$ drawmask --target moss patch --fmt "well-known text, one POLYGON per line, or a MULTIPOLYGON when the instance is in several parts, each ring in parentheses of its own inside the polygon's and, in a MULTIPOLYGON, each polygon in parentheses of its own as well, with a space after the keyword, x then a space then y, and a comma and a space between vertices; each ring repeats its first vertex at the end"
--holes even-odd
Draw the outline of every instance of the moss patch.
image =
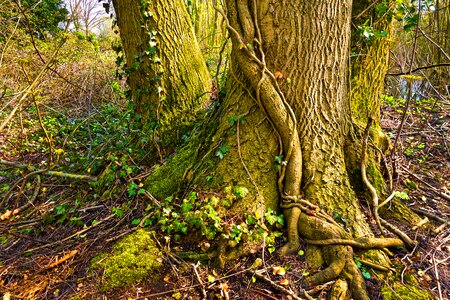
POLYGON ((400 282, 395 284, 392 286, 383 286, 381 291, 384 300, 395 300, 399 299, 404 300, 415 300, 419 299, 424 300, 433 300, 434 298, 426 291, 415 286, 408 284, 401 284, 400 282))
POLYGON ((113 288, 121 287, 133 283, 138 282, 150 275, 154 274, 157 269, 162 266, 162 255, 152 239, 148 231, 140 229, 124 238, 119 242, 113 246, 111 253, 103 253, 91 260, 91 269, 104 269, 104 280, 102 283, 102 289, 107 290, 113 288))
POLYGON ((383 194, 384 186, 384 179, 382 175, 378 169, 372 165, 368 165, 367 168, 367 175, 369 180, 377 191, 378 195, 382 195, 383 194))
POLYGON ((412 272, 405 272, 403 278, 403 283, 400 279, 398 271, 394 277, 390 277, 389 283, 384 285, 381 290, 382 295, 384 300, 414 300, 418 299, 423 300, 431 300, 435 298, 426 290, 420 287, 417 280, 414 276, 412 272))
POLYGON ((408 224, 415 224, 420 223, 421 219, 418 215, 413 212, 400 200, 395 197, 393 198, 389 206, 388 204, 380 209, 380 214, 383 218, 392 219, 408 224))
POLYGON ((197 149, 192 146, 192 142, 188 144, 176 152, 170 160, 164 165, 155 167, 154 171, 147 179, 145 183, 145 188, 154 196, 158 198, 165 198, 180 190, 189 174, 189 169, 192 169, 194 163, 197 156, 197 149))

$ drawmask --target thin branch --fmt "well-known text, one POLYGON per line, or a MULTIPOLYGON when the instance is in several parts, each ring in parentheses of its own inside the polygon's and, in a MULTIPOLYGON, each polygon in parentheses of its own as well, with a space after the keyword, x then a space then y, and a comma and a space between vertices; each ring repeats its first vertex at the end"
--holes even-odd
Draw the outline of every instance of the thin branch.
POLYGON ((409 237, 408 235, 403 232, 395 226, 384 220, 380 218, 380 221, 384 227, 385 227, 390 231, 394 233, 401 238, 404 242, 410 246, 416 245, 417 243, 410 238, 409 237))
POLYGON ((432 39, 418 26, 418 30, 422 33, 425 38, 438 48, 445 57, 450 61, 450 57, 448 53, 438 44, 432 39))
POLYGON ((416 72, 421 70, 440 67, 450 66, 450 63, 441 63, 439 64, 430 65, 426 66, 418 67, 407 72, 393 73, 388 73, 385 75, 390 76, 397 76, 404 75, 416 72))
POLYGON ((374 6, 380 2, 380 0, 376 0, 378 1, 374 1, 366 8, 360 13, 357 15, 351 18, 353 19, 357 19, 361 17, 362 16, 374 6))
POLYGON ((43 76, 45 72, 49 67, 49 66, 54 60, 54 59, 65 42, 65 38, 62 41, 53 53, 46 63, 41 69, 34 79, 33 81, 28 87, 25 92, 10 113, 3 122, 0 126, 0 133, 2 132, 4 128, 11 120, 20 106, 27 97, 37 85, 39 81, 39 79, 43 76))
POLYGON ((104 222, 117 215, 114 213, 109 215, 105 218, 96 223, 92 224, 92 225, 81 230, 65 238, 45 245, 30 249, 25 251, 25 253, 30 253, 35 251, 38 250, 46 248, 63 243, 64 242, 80 235, 98 226, 104 222))
MULTIPOLYGON (((293 292, 280 285, 258 272, 247 271, 247 273, 260 279, 270 284, 276 289, 292 297, 293 299, 300 300, 302 299, 293 292)), ((302 290, 301 291, 301 292, 306 299, 310 300, 315 299, 309 295, 306 291, 302 290)))

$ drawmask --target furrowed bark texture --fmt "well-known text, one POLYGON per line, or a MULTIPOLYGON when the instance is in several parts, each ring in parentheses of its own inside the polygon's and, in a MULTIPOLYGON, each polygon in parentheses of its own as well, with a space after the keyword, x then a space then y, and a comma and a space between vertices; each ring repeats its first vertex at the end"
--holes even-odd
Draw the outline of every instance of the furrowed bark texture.
MULTIPOLYGON (((255 14, 252 5, 248 5, 246 12, 241 1, 227 1, 227 7, 230 20, 237 20, 234 26, 241 35, 242 41, 234 40, 233 55, 233 70, 229 78, 232 89, 227 95, 224 119, 248 112, 245 124, 241 125, 241 148, 243 155, 243 160, 247 162, 252 177, 257 178, 265 201, 274 202, 279 195, 272 190, 276 187, 275 179, 266 179, 274 162, 277 142, 275 130, 269 129, 270 134, 266 133, 267 128, 276 127, 268 124, 269 111, 265 108, 263 113, 257 103, 256 91, 260 88, 262 103, 265 79, 261 81, 262 72, 253 70, 258 64, 246 56, 244 46, 253 43, 260 29, 262 40, 262 47, 266 56, 267 68, 271 73, 277 75, 277 82, 284 94, 286 100, 295 112, 300 149, 295 149, 293 153, 302 155, 299 160, 302 167, 301 171, 292 170, 298 175, 290 175, 289 164, 286 170, 285 187, 292 184, 293 195, 298 196, 300 180, 292 181, 288 179, 301 175, 302 191, 307 200, 320 204, 331 213, 336 211, 348 220, 347 225, 355 236, 370 235, 370 231, 362 216, 357 200, 349 182, 344 157, 344 143, 350 127, 350 105, 347 93, 348 64, 351 5, 349 1, 339 1, 332 5, 319 1, 315 2, 293 1, 266 1, 257 1, 258 29, 254 25, 255 14), (246 135, 246 128, 251 132, 253 128, 257 128, 253 134, 246 135), (266 176, 261 177, 263 168, 266 176), (264 145, 271 145, 270 149, 264 145)), ((236 166, 232 161, 239 161, 237 154, 231 154, 219 165, 223 174, 231 165, 236 166)), ((232 178, 223 177, 225 182, 248 177, 243 170, 239 173, 234 169, 232 178)), ((281 120, 287 124, 287 135, 292 134, 287 114, 281 120)), ((283 154, 286 155, 287 138, 283 138, 283 132, 279 132, 283 143, 283 154)), ((280 97, 275 92, 266 96, 270 99, 280 97)), ((233 137, 228 137, 228 144, 232 146, 233 137)), ((250 205, 256 202, 249 200, 250 205)), ((248 182, 244 185, 251 186, 248 182)))
POLYGON ((351 6, 350 1, 338 1, 332 5, 326 2, 282 1, 272 5, 279 14, 273 14, 272 22, 273 28, 273 39, 267 41, 267 62, 273 62, 269 69, 278 70, 289 80, 283 81, 281 85, 286 97, 295 111, 297 117, 304 165, 302 182, 306 199, 321 204, 327 209, 344 214, 350 221, 348 225, 356 236, 363 235, 369 231, 363 220, 356 198, 350 186, 344 160, 344 141, 349 129, 349 119, 350 108, 347 96, 348 61, 350 29, 349 25, 351 6))
POLYGON ((164 145, 177 143, 182 133, 196 120, 198 111, 206 106, 209 98, 210 84, 210 77, 193 32, 192 25, 183 1, 154 0, 150 1, 114 0, 113 4, 117 13, 117 19, 126 58, 126 63, 129 73, 129 83, 136 106, 136 112, 142 116, 142 124, 150 131, 158 128, 157 133, 158 141, 164 145))

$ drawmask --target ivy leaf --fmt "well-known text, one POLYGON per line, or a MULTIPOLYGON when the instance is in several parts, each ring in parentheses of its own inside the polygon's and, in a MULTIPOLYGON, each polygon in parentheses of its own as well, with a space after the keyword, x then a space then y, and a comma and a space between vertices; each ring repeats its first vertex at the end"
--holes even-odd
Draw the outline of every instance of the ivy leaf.
POLYGON ((239 199, 244 198, 249 192, 249 190, 245 187, 241 187, 239 186, 234 188, 234 192, 235 196, 239 199))
POLYGON ((366 270, 362 270, 362 272, 361 272, 363 277, 366 279, 370 279, 371 278, 371 274, 366 270))
POLYGON ((112 212, 118 217, 121 218, 123 216, 123 212, 122 209, 118 208, 112 208, 112 212))
POLYGON ((191 210, 193 206, 192 205, 191 203, 190 203, 185 199, 182 204, 181 207, 181 211, 185 213, 191 210))

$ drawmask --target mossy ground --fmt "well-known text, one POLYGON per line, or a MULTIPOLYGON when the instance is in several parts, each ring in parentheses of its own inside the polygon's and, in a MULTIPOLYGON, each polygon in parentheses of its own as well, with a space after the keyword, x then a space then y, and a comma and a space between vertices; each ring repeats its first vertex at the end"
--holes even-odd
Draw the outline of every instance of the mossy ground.
POLYGON ((101 289, 105 291, 114 288, 122 287, 126 285, 140 281, 149 276, 154 276, 158 273, 158 269, 162 266, 162 254, 155 244, 151 237, 151 232, 141 229, 127 236, 113 246, 111 252, 107 253, 102 253, 95 257, 91 262, 91 269, 96 270, 102 270, 103 274, 103 280, 101 284, 101 289))

